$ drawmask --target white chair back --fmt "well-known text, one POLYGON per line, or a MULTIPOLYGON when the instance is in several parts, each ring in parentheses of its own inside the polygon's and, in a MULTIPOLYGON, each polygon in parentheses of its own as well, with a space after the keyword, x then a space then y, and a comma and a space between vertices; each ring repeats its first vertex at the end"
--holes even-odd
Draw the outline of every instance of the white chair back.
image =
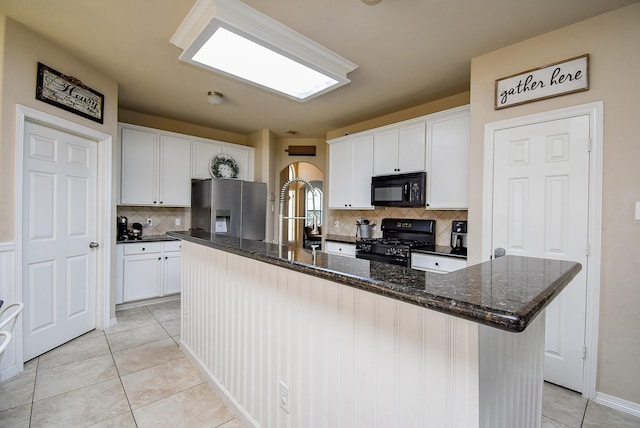
POLYGON ((4 331, 0 331, 0 357, 1 357, 4 351, 8 346, 11 340, 12 336, 10 332, 4 331))
POLYGON ((1 310, 0 315, 0 331, 4 331, 12 333, 18 316, 22 311, 25 305, 21 302, 14 302, 16 303, 9 304, 1 310))

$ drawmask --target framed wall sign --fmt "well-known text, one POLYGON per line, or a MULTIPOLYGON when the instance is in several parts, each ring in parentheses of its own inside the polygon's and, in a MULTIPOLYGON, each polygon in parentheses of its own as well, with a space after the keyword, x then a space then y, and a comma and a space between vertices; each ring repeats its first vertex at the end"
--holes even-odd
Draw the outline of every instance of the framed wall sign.
POLYGON ((588 70, 589 54, 581 56, 502 78, 495 81, 495 110, 540 100, 582 91, 589 90, 588 70))
POLYGON ((36 95, 36 99, 74 113, 102 124, 103 119, 104 95, 82 84, 80 80, 63 74, 39 62, 38 63, 36 95))

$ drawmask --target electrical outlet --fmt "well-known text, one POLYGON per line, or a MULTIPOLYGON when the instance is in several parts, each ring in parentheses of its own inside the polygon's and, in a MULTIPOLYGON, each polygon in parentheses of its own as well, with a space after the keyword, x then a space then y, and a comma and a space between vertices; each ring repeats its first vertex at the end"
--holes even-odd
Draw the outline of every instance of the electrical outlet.
POLYGON ((177 217, 175 219, 175 226, 180 226, 181 224, 181 218, 177 217))
POLYGON ((149 227, 153 226, 152 225, 152 218, 147 218, 146 221, 146 225, 149 227))
POLYGON ((290 391, 288 386, 281 380, 279 383, 279 405, 282 409, 288 413, 290 413, 290 391))
POLYGON ((334 227, 339 228, 340 226, 340 222, 338 221, 334 221, 333 223, 334 227))

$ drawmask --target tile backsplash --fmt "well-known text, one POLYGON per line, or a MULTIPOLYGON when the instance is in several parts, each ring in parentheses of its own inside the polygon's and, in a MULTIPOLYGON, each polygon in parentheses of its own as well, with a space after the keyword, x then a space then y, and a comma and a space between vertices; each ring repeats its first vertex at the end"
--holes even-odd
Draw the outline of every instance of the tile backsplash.
POLYGON ((190 227, 190 208, 172 207, 149 207, 127 206, 117 206, 117 216, 127 216, 129 228, 132 223, 141 223, 143 226, 143 235, 162 235, 169 231, 182 230, 188 230, 190 227), (152 226, 146 226, 146 218, 152 218, 152 226), (176 219, 179 219, 180 225, 176 226, 176 219))
POLYGON ((373 210, 329 210, 324 223, 323 227, 327 234, 332 234, 350 236, 356 236, 356 220, 362 219, 366 219, 376 224, 372 232, 372 237, 376 238, 382 236, 379 226, 382 219, 387 218, 424 219, 436 220, 436 245, 450 245, 450 237, 452 221, 457 220, 467 220, 467 211, 463 210, 427 210, 423 208, 403 208, 388 207, 384 208, 377 208, 373 210))

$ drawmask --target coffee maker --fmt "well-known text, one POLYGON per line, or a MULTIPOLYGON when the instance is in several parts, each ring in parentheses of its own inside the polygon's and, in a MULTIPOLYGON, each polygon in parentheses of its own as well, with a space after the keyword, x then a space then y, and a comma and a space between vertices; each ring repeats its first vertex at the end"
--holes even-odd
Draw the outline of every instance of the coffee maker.
POLYGON ((128 238, 128 221, 127 217, 123 216, 118 216, 117 219, 117 241, 121 241, 129 239, 128 238))
POLYGON ((451 241, 452 253, 462 255, 466 255, 467 251, 467 221, 452 221, 451 241))

